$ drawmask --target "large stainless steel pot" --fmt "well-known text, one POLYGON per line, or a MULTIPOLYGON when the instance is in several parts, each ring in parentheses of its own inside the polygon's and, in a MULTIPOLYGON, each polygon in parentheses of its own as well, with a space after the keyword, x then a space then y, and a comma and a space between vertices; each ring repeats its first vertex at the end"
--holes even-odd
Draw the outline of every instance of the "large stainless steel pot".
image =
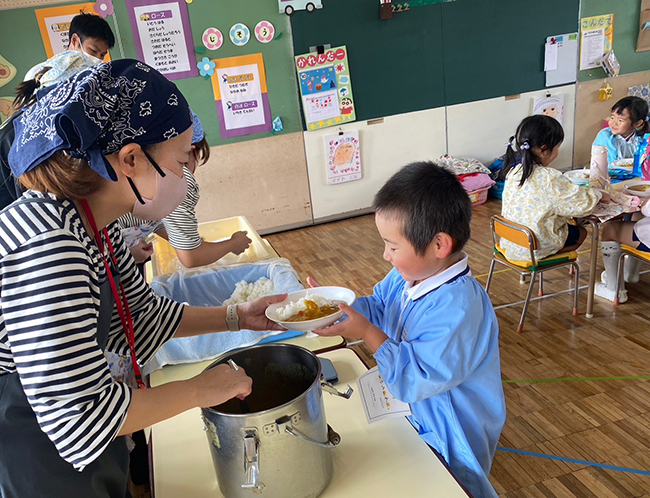
POLYGON ((331 478, 333 469, 331 450, 341 439, 327 426, 322 397, 322 389, 348 398, 352 389, 342 395, 321 379, 321 367, 317 357, 305 348, 281 344, 267 344, 229 353, 216 360, 210 367, 231 361, 244 368, 253 381, 253 391, 244 401, 233 399, 221 405, 201 410, 220 489, 225 498, 250 498, 256 493, 268 498, 314 498, 322 492, 331 478))

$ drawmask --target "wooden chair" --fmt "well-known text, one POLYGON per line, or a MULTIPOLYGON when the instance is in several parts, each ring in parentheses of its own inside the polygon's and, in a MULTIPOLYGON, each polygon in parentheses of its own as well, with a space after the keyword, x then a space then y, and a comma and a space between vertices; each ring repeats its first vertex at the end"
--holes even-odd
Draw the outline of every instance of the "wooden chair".
POLYGON ((519 273, 523 277, 530 276, 530 282, 517 332, 522 333, 524 320, 537 274, 539 274, 539 295, 543 296, 543 272, 565 266, 573 267, 574 285, 574 298, 573 315, 578 315, 579 268, 577 261, 578 255, 576 251, 566 252, 561 252, 540 260, 536 259, 534 252, 538 247, 537 239, 532 231, 525 226, 506 219, 498 215, 494 215, 491 219, 491 230, 493 242, 493 254, 487 281, 485 288, 488 293, 496 261, 519 273), (498 242, 497 237, 507 240, 513 243, 529 249, 530 255, 530 261, 516 261, 507 259, 498 242))
POLYGON ((637 250, 637 249, 627 245, 621 244, 622 253, 619 259, 617 273, 617 288, 619 291, 614 302, 615 307, 619 304, 619 300, 618 296, 622 286, 624 274, 624 259, 632 257, 650 265, 650 253, 637 250))

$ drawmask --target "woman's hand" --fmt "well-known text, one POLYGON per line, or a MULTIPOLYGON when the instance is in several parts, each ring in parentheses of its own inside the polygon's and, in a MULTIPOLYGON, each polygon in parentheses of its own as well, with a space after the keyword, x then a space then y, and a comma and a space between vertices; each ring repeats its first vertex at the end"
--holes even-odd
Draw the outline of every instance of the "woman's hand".
POLYGON ((230 241, 231 252, 238 255, 245 251, 249 246, 251 242, 251 239, 247 237, 247 231, 239 231, 232 234, 230 241))
POLYGON ((235 397, 243 399, 251 393, 252 389, 252 379, 246 375, 245 370, 241 367, 237 370, 232 369, 228 364, 221 364, 204 372, 190 380, 196 392, 196 400, 198 406, 204 408, 219 405, 235 397))
POLYGON ((287 293, 278 295, 266 296, 257 299, 248 303, 239 306, 238 311, 240 327, 242 329, 263 331, 270 330, 287 330, 276 323, 268 319, 265 314, 265 310, 269 305, 281 302, 287 298, 287 293))
POLYGON ((315 281, 311 276, 309 276, 307 277, 307 281, 308 285, 312 288, 315 288, 320 287, 320 284, 315 281))
POLYGON ((143 263, 154 253, 153 244, 142 241, 129 249, 137 264, 143 263))

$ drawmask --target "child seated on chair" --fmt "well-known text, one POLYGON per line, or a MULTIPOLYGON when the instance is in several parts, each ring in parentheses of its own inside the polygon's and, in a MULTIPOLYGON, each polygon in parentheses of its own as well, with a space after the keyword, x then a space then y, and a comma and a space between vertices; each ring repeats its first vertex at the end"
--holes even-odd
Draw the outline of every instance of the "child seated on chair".
POLYGON ((608 163, 622 159, 628 159, 633 157, 642 140, 644 134, 650 132, 650 127, 647 121, 648 113, 648 103, 640 97, 629 96, 621 99, 615 103, 611 110, 611 115, 608 121, 608 127, 601 130, 597 135, 593 143, 594 146, 601 145, 607 147, 608 155, 608 163))
MULTIPOLYGON (((501 174, 505 179, 502 201, 502 217, 530 228, 537 238, 538 248, 535 252, 536 259, 540 260, 561 251, 566 252, 575 250, 581 245, 587 234, 586 229, 568 223, 571 217, 583 217, 589 215, 604 194, 600 190, 582 188, 574 184, 558 170, 547 167, 556 159, 564 137, 563 129, 559 122, 551 117, 543 115, 534 115, 526 118, 520 123, 515 134, 507 145, 504 164, 501 174), (516 160, 517 154, 521 156, 521 163, 516 160)), ((529 248, 518 245, 503 239, 501 245, 507 259, 514 261, 526 261, 530 259, 529 248)))
MULTIPOLYGON (((647 254, 650 259, 650 199, 643 204, 641 213, 634 213, 627 221, 610 221, 604 224, 602 230, 601 249, 605 270, 601 275, 601 283, 596 283, 594 291, 596 295, 615 302, 616 297, 618 262, 622 253, 621 243, 647 254)), ((639 277, 638 270, 639 261, 634 259, 624 265, 624 281, 629 283, 638 282, 639 277)), ((623 282, 618 297, 620 303, 626 302, 629 298, 623 282)))
POLYGON ((361 338, 373 352, 381 375, 393 396, 410 405, 412 413, 409 419, 424 441, 443 457, 459 480, 476 497, 497 497, 488 477, 499 437, 505 422, 505 401, 501 381, 497 319, 487 293, 470 273, 467 255, 461 250, 470 237, 471 203, 465 190, 453 174, 431 162, 421 162, 408 165, 393 176, 378 192, 373 203, 377 228, 385 243, 384 256, 395 268, 375 286, 373 295, 358 299, 352 307, 341 305, 348 318, 328 328, 314 331, 320 335, 361 338))

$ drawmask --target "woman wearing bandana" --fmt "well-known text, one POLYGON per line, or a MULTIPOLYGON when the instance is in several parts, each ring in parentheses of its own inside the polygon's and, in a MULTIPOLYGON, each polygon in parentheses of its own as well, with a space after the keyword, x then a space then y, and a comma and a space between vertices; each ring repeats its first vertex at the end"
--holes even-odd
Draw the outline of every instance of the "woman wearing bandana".
POLYGON ((164 342, 173 338, 241 328, 264 330, 277 328, 264 317, 265 307, 285 296, 267 297, 239 307, 193 308, 154 295, 144 281, 122 239, 115 220, 128 212, 142 219, 160 219, 172 212, 185 197, 186 185, 182 171, 191 151, 192 123, 189 106, 174 84, 150 67, 133 60, 119 60, 91 68, 49 89, 14 122, 16 136, 9 154, 10 167, 27 190, 23 196, 0 213, 0 497, 126 497, 127 492, 128 452, 124 436, 192 408, 213 406, 236 396, 242 399, 251 392, 251 381, 242 370, 218 367, 189 380, 150 389, 133 388, 112 379, 103 350, 131 356, 139 386, 143 388, 138 366, 147 362, 164 342))

